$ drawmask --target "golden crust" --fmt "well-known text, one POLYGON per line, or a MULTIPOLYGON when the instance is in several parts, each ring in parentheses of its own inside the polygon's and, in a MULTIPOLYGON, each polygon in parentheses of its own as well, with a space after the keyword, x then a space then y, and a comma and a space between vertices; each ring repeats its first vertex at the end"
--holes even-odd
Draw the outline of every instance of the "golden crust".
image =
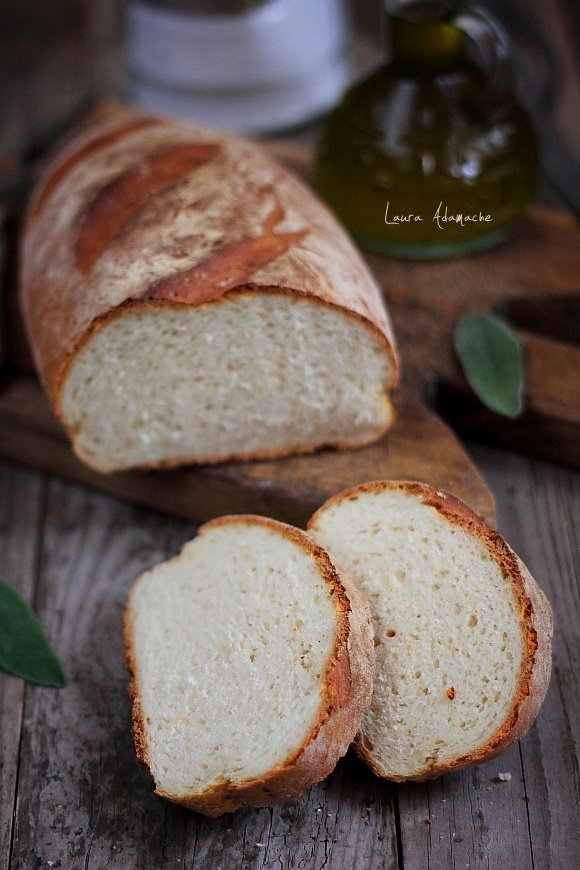
MULTIPOLYGON (((368 604, 358 589, 338 572, 327 553, 303 531, 281 522, 264 517, 251 515, 229 515, 212 520, 199 528, 199 534, 224 524, 261 525, 289 539, 314 559, 335 603, 337 624, 335 644, 329 657, 323 678, 318 714, 306 739, 291 755, 265 775, 238 783, 224 780, 214 783, 202 792, 185 797, 172 795, 157 789, 156 793, 168 800, 213 817, 235 810, 244 805, 265 806, 291 800, 311 785, 325 778, 334 768, 338 760, 347 750, 360 724, 362 714, 371 701, 374 666, 373 628, 368 604)), ((137 667, 132 647, 131 593, 124 614, 124 637, 125 663, 130 675, 129 694, 132 701, 132 727, 137 757, 149 770, 146 731, 139 699, 137 667)))
POLYGON ((334 503, 354 498, 363 493, 378 492, 388 489, 397 489, 420 498, 423 503, 434 508, 450 522, 464 529, 477 538, 485 545, 512 585, 519 609, 524 651, 518 685, 509 711, 502 724, 487 742, 478 749, 447 764, 434 763, 410 776, 398 777, 384 772, 365 744, 360 732, 355 739, 355 749, 360 758, 376 775, 396 781, 422 781, 436 778, 445 773, 459 768, 474 765, 499 755, 523 735, 535 720, 548 688, 551 668, 552 611, 548 600, 523 563, 499 534, 488 527, 484 520, 466 505, 451 494, 414 481, 372 481, 345 490, 333 496, 313 514, 307 525, 308 529, 315 528, 318 516, 334 503))

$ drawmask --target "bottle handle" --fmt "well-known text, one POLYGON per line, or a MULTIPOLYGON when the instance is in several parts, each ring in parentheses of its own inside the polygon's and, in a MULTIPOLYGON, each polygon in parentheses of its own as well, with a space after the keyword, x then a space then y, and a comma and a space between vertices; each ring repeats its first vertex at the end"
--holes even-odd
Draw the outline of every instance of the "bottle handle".
POLYGON ((483 8, 475 4, 468 3, 463 5, 453 24, 465 34, 479 63, 488 74, 488 88, 490 96, 495 102, 499 102, 509 93, 512 77, 512 72, 510 59, 511 51, 508 35, 498 20, 483 8))

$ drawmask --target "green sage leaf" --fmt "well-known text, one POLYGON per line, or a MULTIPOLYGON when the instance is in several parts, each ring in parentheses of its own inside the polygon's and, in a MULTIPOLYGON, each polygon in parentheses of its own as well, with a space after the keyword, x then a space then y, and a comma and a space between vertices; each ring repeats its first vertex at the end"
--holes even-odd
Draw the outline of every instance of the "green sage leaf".
POLYGON ((65 686, 65 678, 61 667, 45 636, 41 626, 31 609, 12 588, 0 580, 0 667, 12 674, 34 683, 56 687, 65 686))
POLYGON ((491 314, 480 314, 470 313, 460 319, 454 330, 454 346, 468 383, 483 404, 494 412, 513 419, 519 417, 523 410, 524 370, 521 342, 515 333, 502 318, 491 314))

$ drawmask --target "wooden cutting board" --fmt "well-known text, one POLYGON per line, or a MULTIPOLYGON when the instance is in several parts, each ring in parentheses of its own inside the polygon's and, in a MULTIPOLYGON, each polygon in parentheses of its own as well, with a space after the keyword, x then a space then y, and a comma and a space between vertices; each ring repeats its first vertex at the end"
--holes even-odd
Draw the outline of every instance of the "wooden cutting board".
MULTIPOLYGON (((199 521, 227 512, 253 511, 301 524, 328 496, 348 486, 371 479, 388 478, 419 479, 453 492, 493 523, 494 511, 492 495, 455 435, 430 408, 439 386, 456 421, 465 422, 476 407, 477 426, 483 428, 486 418, 489 432, 511 440, 508 423, 484 412, 469 396, 452 353, 451 332, 458 317, 467 310, 485 310, 514 300, 544 297, 573 299, 580 289, 580 234, 570 217, 534 208, 512 241, 493 251, 468 258, 438 263, 412 263, 368 255, 367 260, 383 289, 394 323, 403 363, 403 381, 395 402, 397 418, 393 429, 379 443, 351 452, 322 451, 314 455, 271 461, 235 463, 212 467, 191 467, 168 472, 133 472, 103 476, 85 467, 72 454, 60 426, 52 416, 38 383, 29 373, 5 378, 0 389, 0 456, 81 482, 164 512, 199 521)), ((524 433, 522 440, 544 455, 577 457, 580 414, 578 394, 578 350, 569 344, 529 334, 524 335, 529 365, 528 412, 516 426, 524 433)), ((308 156, 302 151, 274 146, 275 153, 304 176, 308 171, 308 156)), ((13 303, 15 290, 11 286, 8 301, 13 303)))

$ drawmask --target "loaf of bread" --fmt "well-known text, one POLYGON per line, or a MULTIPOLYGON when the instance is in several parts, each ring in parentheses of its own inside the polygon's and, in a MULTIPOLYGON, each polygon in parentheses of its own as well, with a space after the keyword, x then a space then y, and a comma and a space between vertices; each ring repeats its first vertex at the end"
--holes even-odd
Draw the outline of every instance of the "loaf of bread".
POLYGON ((248 804, 262 806, 287 801, 330 773, 351 742, 360 725, 362 711, 370 704, 374 666, 372 623, 368 604, 358 589, 338 573, 326 552, 302 531, 276 521, 254 516, 229 516, 207 523, 178 556, 142 575, 133 586, 125 614, 126 663, 131 674, 130 693, 133 699, 133 730, 138 757, 149 768, 159 795, 212 817, 248 804))
POLYGON ((549 684, 552 623, 550 604, 521 561, 500 536, 488 528, 475 513, 451 496, 414 482, 376 482, 354 487, 330 499, 309 521, 310 532, 330 553, 337 566, 361 584, 368 596, 374 621, 377 662, 373 699, 356 740, 357 753, 378 775, 395 780, 428 780, 455 768, 478 763, 499 754, 524 733, 537 714, 549 684))
POLYGON ((86 463, 103 471, 288 455, 330 445, 350 448, 374 440, 388 428, 392 418, 388 394, 398 374, 390 322, 377 285, 347 235, 313 193, 255 144, 171 121, 129 113, 84 132, 57 157, 40 180, 28 207, 21 249, 21 304, 36 364, 54 410, 71 437, 75 451, 86 463))

